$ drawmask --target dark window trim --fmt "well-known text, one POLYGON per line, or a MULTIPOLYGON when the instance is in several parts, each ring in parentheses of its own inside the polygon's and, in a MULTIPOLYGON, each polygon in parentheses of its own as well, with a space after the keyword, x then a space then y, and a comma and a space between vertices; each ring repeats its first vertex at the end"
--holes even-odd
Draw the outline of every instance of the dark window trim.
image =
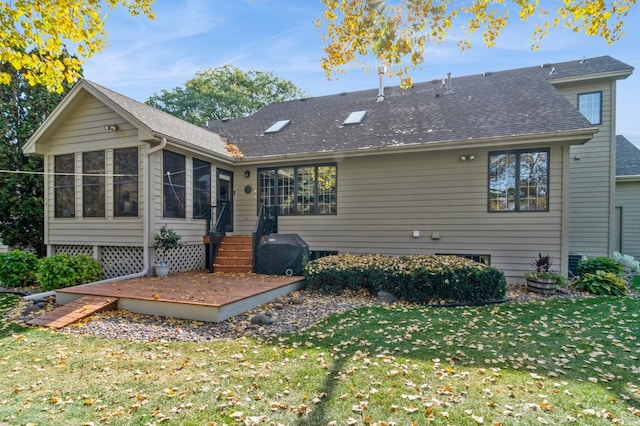
POLYGON ((59 219, 74 219, 76 216, 76 197, 75 193, 76 187, 75 175, 76 157, 75 153, 54 155, 54 218, 59 219), (73 204, 71 205, 72 209, 69 210, 69 215, 64 215, 58 213, 64 211, 63 206, 59 204, 62 194, 60 193, 70 188, 73 194, 73 204), (71 158, 71 162, 72 166, 69 171, 63 170, 59 170, 58 165, 58 159, 62 160, 63 157, 71 158))
POLYGON ((186 177, 187 157, 179 153, 167 150, 163 150, 162 167, 162 179, 163 184, 162 201, 162 217, 167 218, 186 219, 186 189, 187 191, 186 177), (172 156, 176 159, 180 159, 182 163, 181 170, 173 171, 168 175, 166 165, 167 158, 172 156), (167 198, 169 196, 178 198, 174 201, 179 204, 179 211, 175 214, 171 214, 167 209, 167 198), (174 176, 182 173, 182 177, 174 176), (177 193, 176 188, 182 192, 177 193))
MULTIPOLYGON (((257 208, 258 214, 262 206, 260 202, 261 191, 260 182, 260 173, 264 171, 275 170, 290 168, 294 168, 294 177, 297 178, 298 172, 298 168, 315 167, 317 172, 317 168, 322 167, 334 167, 336 173, 335 196, 335 213, 318 213, 318 194, 317 179, 316 181, 315 194, 314 198, 315 202, 315 206, 314 211, 317 213, 309 214, 303 214, 295 213, 297 210, 297 192, 294 196, 294 213, 282 213, 278 204, 278 186, 276 181, 275 194, 275 201, 278 208, 278 216, 336 216, 338 213, 338 168, 337 163, 327 162, 329 163, 296 164, 292 165, 281 165, 270 167, 266 167, 258 168, 258 204, 257 208)), ((297 191, 298 185, 294 181, 294 190, 297 191)))
POLYGON ((206 219, 210 209, 211 203, 211 194, 212 182, 211 163, 202 159, 193 157, 192 160, 192 213, 193 219, 206 219), (197 185, 196 174, 196 170, 201 167, 208 167, 207 175, 209 176, 209 181, 208 188, 206 188, 207 196, 207 205, 203 212, 196 212, 196 202, 200 193, 204 193, 205 191, 197 185), (196 165, 197 162, 201 164, 196 165), (196 213, 201 213, 197 215, 196 213))
POLYGON ((487 213, 538 213, 549 212, 550 206, 550 173, 551 161, 550 148, 528 148, 530 149, 511 150, 491 151, 488 153, 487 174, 487 213), (516 155, 515 170, 516 179, 515 188, 519 188, 520 174, 520 154, 525 153, 530 153, 533 152, 547 152, 547 164, 546 177, 547 187, 546 196, 547 200, 546 205, 546 209, 534 210, 520 210, 519 206, 520 204, 520 191, 515 191, 515 208, 512 210, 491 210, 491 182, 490 178, 491 160, 492 155, 499 154, 508 154, 512 153, 516 155))
POLYGON ((115 218, 126 218, 139 217, 139 204, 138 199, 140 195, 139 192, 140 158, 139 147, 127 147, 125 148, 114 148, 112 154, 113 171, 114 175, 112 187, 113 216, 115 218), (115 176, 120 174, 124 171, 118 169, 117 154, 119 152, 124 152, 129 150, 133 153, 135 149, 136 165, 135 175, 123 176, 115 176), (119 206, 121 200, 116 199, 116 194, 120 193, 120 188, 132 183, 135 178, 135 200, 129 200, 129 202, 133 203, 128 211, 119 206), (130 182, 126 181, 129 179, 133 180, 130 182))
POLYGON ((602 125, 602 121, 603 99, 603 91, 593 91, 589 92, 586 92, 578 93, 578 109, 582 114, 582 111, 580 111, 580 97, 588 95, 599 94, 600 97, 599 102, 599 113, 598 122, 594 123, 589 120, 591 124, 596 125, 602 125))

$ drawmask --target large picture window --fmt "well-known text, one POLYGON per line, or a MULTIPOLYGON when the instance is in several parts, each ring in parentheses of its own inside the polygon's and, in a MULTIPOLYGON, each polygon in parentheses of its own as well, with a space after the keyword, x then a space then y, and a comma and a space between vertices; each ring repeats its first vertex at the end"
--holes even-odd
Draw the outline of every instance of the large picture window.
POLYGON ((207 217, 210 208, 211 200, 211 163, 197 159, 193 159, 193 215, 194 219, 203 219, 207 217))
POLYGON ((186 156, 165 150, 163 152, 163 216, 167 218, 185 218, 186 190, 186 156))
POLYGON ((139 169, 138 150, 137 146, 132 148, 114 149, 114 159, 113 168, 114 178, 113 182, 114 212, 114 217, 138 217, 138 211, 139 169))
POLYGON ((55 155, 54 162, 54 214, 56 218, 70 218, 75 217, 75 154, 55 155))
POLYGON ((264 169, 259 170, 258 187, 260 205, 269 207, 278 206, 278 215, 326 215, 337 214, 337 169, 335 165, 307 165, 264 169))
POLYGON ((602 118, 602 92, 598 91, 599 92, 582 93, 578 95, 578 108, 579 110, 591 124, 600 125, 602 118))
POLYGON ((548 211, 549 193, 549 149, 527 150, 496 152, 489 153, 489 211, 493 212, 508 211, 548 211))

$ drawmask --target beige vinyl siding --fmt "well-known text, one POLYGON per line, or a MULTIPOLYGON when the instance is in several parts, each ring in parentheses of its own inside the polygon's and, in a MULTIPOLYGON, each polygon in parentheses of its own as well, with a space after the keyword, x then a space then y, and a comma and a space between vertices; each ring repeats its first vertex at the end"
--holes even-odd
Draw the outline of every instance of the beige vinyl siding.
MULTIPOLYGON (((171 146, 164 149, 186 156, 186 202, 185 206, 186 214, 186 218, 165 218, 162 216, 163 212, 163 171, 162 150, 151 155, 150 166, 152 171, 151 184, 152 205, 151 234, 155 233, 165 224, 174 229, 182 238, 184 244, 203 244, 203 237, 206 233, 206 219, 193 219, 193 155, 187 151, 171 146)), ((198 156, 194 157, 211 163, 211 198, 212 204, 216 203, 215 197, 216 191, 216 167, 220 167, 209 158, 198 156)), ((149 242, 153 245, 153 239, 149 242)))
POLYGON ((624 254, 633 256, 637 259, 640 259, 640 179, 639 181, 619 182, 616 185, 616 206, 622 208, 621 239, 621 249, 624 254))
POLYGON ((589 83, 563 85, 556 88, 577 108, 578 94, 597 91, 602 91, 602 124, 598 126, 599 132, 586 144, 571 147, 570 168, 569 250, 591 256, 610 256, 612 252, 612 226, 614 179, 615 135, 613 118, 615 113, 615 81, 598 81, 589 83))
MULTIPOLYGON (((488 151, 462 152, 458 151, 385 155, 346 158, 337 163, 338 215, 280 216, 278 232, 283 233, 298 233, 309 245, 311 250, 336 250, 340 252, 363 253, 377 252, 392 255, 427 253, 487 254, 492 256, 492 264, 505 271, 506 275, 513 278, 521 278, 524 271, 531 269, 529 263, 539 251, 548 252, 560 262, 562 227, 561 223, 562 207, 561 193, 562 187, 562 147, 551 147, 550 195, 550 212, 487 212, 488 174, 488 151), (475 156, 475 160, 463 162, 458 158, 463 154, 475 156), (420 231, 420 238, 414 238, 412 231, 420 231)), ((254 228, 256 214, 255 193, 247 196, 236 196, 236 212, 244 222, 237 227, 244 232, 254 228)), ((241 187, 247 184, 241 180, 241 187)))
POLYGON ((75 157, 75 168, 77 175, 75 181, 76 203, 75 208, 76 218, 54 218, 54 178, 48 175, 45 179, 48 197, 45 203, 45 238, 47 244, 67 244, 121 246, 143 246, 142 218, 144 211, 144 195, 141 175, 139 180, 138 197, 138 218, 127 218, 113 217, 113 178, 108 176, 106 180, 106 218, 82 218, 82 152, 106 150, 105 169, 108 175, 113 171, 113 149, 139 146, 139 169, 142 174, 142 157, 147 144, 141 145, 137 138, 137 130, 95 98, 86 96, 55 133, 48 142, 49 152, 45 158, 45 172, 54 172, 54 155, 74 153, 75 157), (120 127, 116 133, 104 130, 106 124, 116 124, 120 127))

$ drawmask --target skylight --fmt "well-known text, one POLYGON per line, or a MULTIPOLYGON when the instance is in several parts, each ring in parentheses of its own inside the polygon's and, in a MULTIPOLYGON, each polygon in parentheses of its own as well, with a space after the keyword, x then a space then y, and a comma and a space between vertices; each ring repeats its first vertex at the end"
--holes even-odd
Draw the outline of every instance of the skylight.
POLYGON ((280 120, 276 122, 267 129, 264 133, 275 133, 279 132, 292 121, 288 119, 286 120, 280 120))
POLYGON ((357 111, 351 112, 344 122, 343 123, 344 125, 355 124, 361 124, 367 112, 366 110, 362 111, 357 111))

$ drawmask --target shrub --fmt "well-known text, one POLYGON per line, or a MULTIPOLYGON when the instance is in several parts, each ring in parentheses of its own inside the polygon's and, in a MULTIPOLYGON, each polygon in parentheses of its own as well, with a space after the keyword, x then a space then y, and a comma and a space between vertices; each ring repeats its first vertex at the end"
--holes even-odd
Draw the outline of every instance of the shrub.
POLYGON ((606 272, 602 270, 599 270, 594 273, 586 272, 577 280, 573 284, 576 289, 586 291, 598 295, 624 296, 629 294, 629 289, 625 280, 614 273, 610 272, 606 272))
POLYGON ((633 256, 623 254, 618 252, 614 252, 614 259, 618 261, 622 264, 625 274, 636 275, 640 275, 640 261, 636 260, 633 256))
POLYGON ((35 254, 18 250, 14 250, 0 254, 0 283, 6 287, 13 288, 21 287, 30 285, 36 283, 36 277, 39 261, 35 254))
POLYGON ((471 302, 480 302, 502 298, 506 291, 506 281, 501 271, 473 261, 455 256, 441 256, 421 255, 389 257, 378 254, 362 255, 343 254, 345 255, 329 256, 307 263, 304 272, 308 286, 319 291, 339 293, 346 289, 365 289, 373 293, 382 290, 388 291, 407 301, 419 303, 426 303, 436 300, 471 302))
POLYGON ((580 260, 577 265, 576 268, 578 275, 591 274, 596 274, 598 270, 608 273, 612 273, 615 275, 620 275, 624 273, 623 265, 618 261, 612 258, 602 256, 600 257, 594 257, 580 260))
POLYGON ((49 291, 100 280, 103 276, 103 270, 99 262, 89 255, 78 255, 61 254, 41 259, 37 275, 40 286, 43 291, 49 291))

